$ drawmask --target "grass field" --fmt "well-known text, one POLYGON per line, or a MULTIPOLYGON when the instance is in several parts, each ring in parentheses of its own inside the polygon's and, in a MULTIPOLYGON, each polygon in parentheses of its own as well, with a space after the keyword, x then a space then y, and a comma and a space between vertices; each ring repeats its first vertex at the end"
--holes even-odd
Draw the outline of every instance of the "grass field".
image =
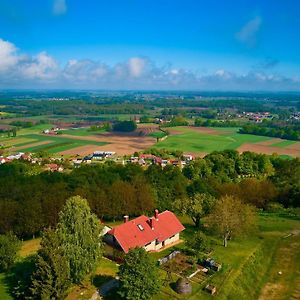
POLYGON ((237 129, 231 128, 214 128, 212 129, 219 132, 219 134, 212 134, 201 132, 196 131, 191 128, 183 127, 175 127, 174 130, 178 131, 178 134, 171 135, 166 139, 156 144, 154 147, 159 148, 171 149, 175 149, 180 150, 185 152, 202 153, 209 153, 213 151, 219 151, 227 149, 236 149, 245 143, 256 143, 270 140, 271 138, 267 137, 243 134, 238 134, 237 129))
POLYGON ((221 128, 195 127, 174 127, 168 129, 171 133, 168 138, 155 144, 153 147, 162 149, 179 150, 202 156, 213 151, 221 151, 227 149, 237 150, 241 152, 249 151, 259 153, 268 154, 270 155, 276 153, 282 157, 290 159, 291 158, 300 156, 300 148, 297 146, 295 141, 283 140, 269 137, 245 134, 238 134, 238 128, 227 127, 221 128))
POLYGON ((90 128, 81 128, 77 129, 73 129, 63 130, 63 134, 65 134, 77 136, 90 136, 96 134, 100 134, 106 132, 104 129, 93 131, 90 130, 90 128))
POLYGON ((287 147, 296 143, 296 141, 284 140, 286 141, 284 141, 277 143, 271 145, 271 146, 278 147, 283 147, 281 148, 287 147))
MULTIPOLYGON (((86 145, 90 145, 101 146, 108 144, 107 142, 82 140, 68 137, 59 136, 45 135, 41 134, 41 131, 48 128, 52 126, 51 124, 40 124, 42 125, 37 125, 30 128, 22 129, 18 132, 17 137, 6 138, 0 138, 0 143, 7 147, 13 147, 10 151, 18 151, 18 147, 20 147, 20 151, 25 152, 34 152, 45 151, 51 153, 57 153, 75 148, 86 145), (39 143, 38 145, 35 143, 39 143)), ((82 129, 74 130, 66 130, 65 133, 76 136, 84 136, 93 135, 93 132, 88 131, 86 127, 82 129)))

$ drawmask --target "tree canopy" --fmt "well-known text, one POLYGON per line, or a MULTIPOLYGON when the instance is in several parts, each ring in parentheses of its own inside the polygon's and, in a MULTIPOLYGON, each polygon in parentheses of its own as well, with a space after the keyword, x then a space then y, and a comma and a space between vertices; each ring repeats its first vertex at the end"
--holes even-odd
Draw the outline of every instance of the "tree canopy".
POLYGON ((240 199, 230 196, 224 196, 217 201, 215 206, 212 212, 209 217, 208 222, 209 226, 217 233, 223 238, 223 244, 226 248, 228 239, 239 235, 246 234, 250 232, 254 229, 255 225, 255 212, 252 206, 247 204, 243 204, 240 199))
POLYGON ((59 221, 57 227, 57 234, 65 256, 70 266, 70 274, 71 280, 75 283, 80 282, 86 274, 90 272, 94 269, 97 262, 100 258, 102 254, 102 246, 100 237, 101 229, 100 223, 97 217, 91 213, 90 208, 86 200, 78 196, 76 196, 68 199, 63 209, 59 215, 59 221))
POLYGON ((150 255, 142 248, 136 248, 129 251, 125 258, 124 264, 121 265, 118 274, 120 278, 120 290, 119 292, 122 297, 128 300, 145 300, 150 299, 153 295, 157 294, 160 288, 160 283, 159 279, 158 270, 154 261, 150 255))

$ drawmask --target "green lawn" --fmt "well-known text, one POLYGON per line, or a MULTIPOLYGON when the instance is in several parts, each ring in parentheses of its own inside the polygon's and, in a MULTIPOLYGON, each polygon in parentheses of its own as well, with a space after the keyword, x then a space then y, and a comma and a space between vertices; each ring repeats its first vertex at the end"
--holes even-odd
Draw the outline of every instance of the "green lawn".
POLYGON ((240 134, 236 132, 236 129, 232 128, 214 128, 214 130, 220 131, 220 135, 215 135, 204 133, 198 132, 192 129, 185 127, 176 127, 175 130, 183 133, 168 136, 168 138, 152 146, 158 148, 163 148, 173 150, 173 149, 180 150, 186 152, 199 152, 208 153, 214 151, 219 151, 227 149, 236 149, 245 143, 256 143, 269 140, 272 138, 262 136, 258 136, 245 134, 240 134))
MULTIPOLYGON (((283 236, 295 229, 300 229, 300 221, 281 217, 271 214, 259 215, 258 222, 258 231, 247 238, 230 240, 226 249, 222 245, 221 239, 212 237, 213 249, 212 257, 222 264, 222 270, 214 275, 208 282, 216 286, 218 290, 217 299, 258 299, 264 286, 269 282, 276 282, 278 278, 278 269, 284 271, 280 279, 283 287, 277 292, 281 295, 281 299, 290 299, 300 295, 300 288, 295 288, 300 281, 300 273, 296 270, 300 270, 300 254, 298 250, 300 246, 300 235, 287 238, 282 241, 283 236), (285 266, 281 265, 281 261, 285 261, 285 266), (291 286, 288 282, 295 283, 291 286)), ((193 283, 193 291, 191 295, 187 296, 181 296, 173 292, 169 285, 163 287, 162 292, 153 299, 158 300, 165 300, 170 299, 171 295, 175 299, 187 299, 191 300, 204 299, 209 299, 213 298, 202 289, 204 285, 193 283)), ((187 219, 183 219, 186 229, 182 235, 185 239, 190 238, 194 228, 191 222, 186 223, 187 219)), ((161 253, 162 256, 169 254, 173 249, 169 249, 161 253)), ((160 278, 164 279, 167 276, 163 270, 160 278)), ((155 258, 162 257, 157 252, 155 258)), ((177 278, 173 275, 173 285, 177 278)))
POLYGON ((161 131, 156 131, 158 132, 153 132, 147 135, 155 138, 161 138, 167 135, 165 134, 167 133, 165 133, 161 131))

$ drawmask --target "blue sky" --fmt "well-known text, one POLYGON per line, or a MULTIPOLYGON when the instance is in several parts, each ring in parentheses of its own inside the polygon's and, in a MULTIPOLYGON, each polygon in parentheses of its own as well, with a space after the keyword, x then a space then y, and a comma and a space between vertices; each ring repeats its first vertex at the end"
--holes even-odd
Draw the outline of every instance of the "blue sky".
POLYGON ((0 0, 0 88, 67 88, 156 89, 237 90, 300 90, 300 17, 300 1, 296 0, 246 0, 205 0, 68 0, 0 0))

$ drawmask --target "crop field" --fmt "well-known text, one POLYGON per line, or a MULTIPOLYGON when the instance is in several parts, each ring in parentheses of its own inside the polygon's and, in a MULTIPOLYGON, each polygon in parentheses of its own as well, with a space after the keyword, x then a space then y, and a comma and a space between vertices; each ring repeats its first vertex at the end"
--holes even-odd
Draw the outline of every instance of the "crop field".
POLYGON ((30 128, 22 129, 17 132, 17 137, 0 137, 0 143, 8 153, 12 153, 20 151, 33 153, 35 152, 44 151, 53 154, 59 154, 68 156, 81 155, 86 155, 98 150, 109 151, 113 151, 120 155, 126 155, 134 153, 136 151, 142 151, 150 147, 155 143, 156 139, 146 135, 150 128, 141 128, 142 134, 138 131, 134 133, 125 134, 110 132, 106 132, 103 130, 92 131, 88 128, 70 129, 63 130, 61 135, 53 135, 41 134, 42 130, 47 129, 52 127, 51 123, 50 124, 37 125, 30 128))
POLYGON ((58 136, 32 134, 30 135, 23 136, 41 144, 38 145, 28 145, 28 147, 22 147, 22 152, 34 152, 45 151, 51 153, 57 153, 85 145, 89 145, 102 146, 108 144, 107 142, 91 141, 84 140, 78 139, 73 139, 68 137, 58 136))
POLYGON ((156 144, 154 147, 159 148, 172 149, 180 150, 185 152, 192 153, 199 156, 203 156, 213 151, 219 151, 227 149, 235 149, 241 152, 247 151, 251 151, 259 153, 271 154, 276 153, 280 155, 287 155, 293 157, 300 156, 300 149, 295 148, 296 143, 292 141, 287 141, 279 139, 274 139, 270 137, 260 136, 245 134, 240 134, 237 132, 237 128, 213 128, 191 127, 176 127, 172 128, 168 128, 170 135, 167 139, 156 144))

